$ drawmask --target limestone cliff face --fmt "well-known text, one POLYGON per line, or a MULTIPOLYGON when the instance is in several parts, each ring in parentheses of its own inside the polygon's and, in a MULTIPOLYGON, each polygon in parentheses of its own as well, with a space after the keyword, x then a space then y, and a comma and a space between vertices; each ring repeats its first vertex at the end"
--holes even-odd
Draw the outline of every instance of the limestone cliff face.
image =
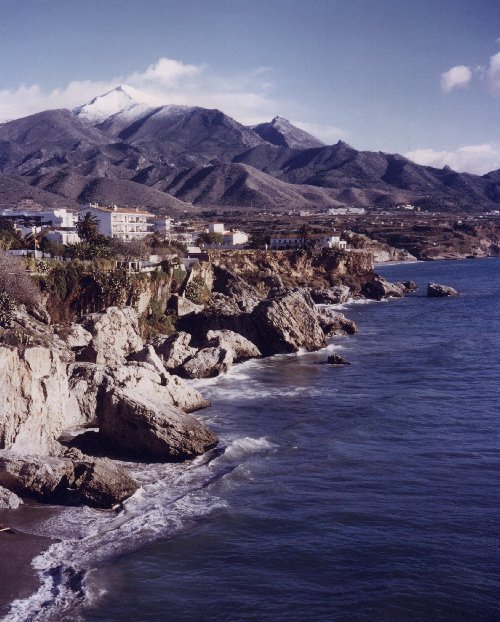
POLYGON ((270 279, 278 277, 285 287, 307 286, 312 287, 327 287, 358 279, 362 280, 373 271, 373 256, 369 251, 357 250, 349 252, 332 249, 325 249, 320 252, 315 252, 302 250, 290 251, 271 251, 257 250, 235 251, 210 251, 210 259, 213 265, 225 267, 261 291, 275 285, 269 283, 270 279))
POLYGON ((32 453, 34 449, 39 456, 49 454, 55 440, 64 428, 65 420, 65 407, 68 397, 68 379, 66 371, 66 362, 60 352, 47 347, 36 346, 20 349, 0 346, 0 386, 2 390, 2 412, 0 416, 0 448, 10 449, 20 453, 32 453))

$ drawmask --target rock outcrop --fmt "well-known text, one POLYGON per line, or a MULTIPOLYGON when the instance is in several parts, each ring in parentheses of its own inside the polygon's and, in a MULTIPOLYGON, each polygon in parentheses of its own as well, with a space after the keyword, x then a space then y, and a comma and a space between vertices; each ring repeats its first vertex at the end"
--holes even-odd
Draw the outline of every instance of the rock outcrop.
POLYGON ((258 336, 257 346, 263 355, 295 352, 302 348, 309 351, 320 349, 326 345, 325 337, 318 320, 314 305, 311 306, 300 292, 291 292, 282 296, 263 301, 254 309, 251 315, 252 322, 256 328, 258 336))
POLYGON ((363 284, 361 292, 367 299, 380 300, 391 297, 399 298, 404 296, 404 289, 401 284, 393 283, 387 281, 381 277, 377 276, 374 280, 370 280, 363 284))
POLYGON ((22 499, 12 492, 4 487, 0 486, 0 509, 16 509, 23 503, 22 499))
POLYGON ((323 307, 317 309, 318 320, 323 331, 327 337, 331 337, 341 335, 351 335, 358 332, 358 327, 355 322, 345 317, 345 315, 332 309, 323 307))
POLYGON ((312 289, 311 294, 313 301, 317 304, 342 304, 347 302, 351 296, 351 292, 349 287, 345 285, 341 285, 324 289, 312 289))
POLYGON ((342 356, 338 354, 335 353, 328 356, 327 361, 328 364, 336 366, 341 366, 350 365, 350 362, 348 361, 342 356))
POLYGON ((53 444, 65 426, 65 407, 68 397, 68 382, 64 352, 47 347, 35 346, 23 348, 0 347, 0 382, 2 402, 2 414, 0 418, 0 448, 11 449, 21 453, 37 453, 41 455, 51 454, 53 444))
POLYGON ((235 300, 241 310, 245 312, 251 312, 259 302, 261 297, 256 289, 240 277, 229 270, 220 266, 213 266, 214 279, 213 284, 213 291, 224 295, 235 300))
POLYGON ((0 451, 0 485, 18 494, 28 496, 43 502, 71 504, 86 504, 102 508, 110 508, 132 495, 139 487, 124 469, 108 460, 102 459, 92 459, 78 452, 76 461, 66 457, 42 457, 30 455, 19 456, 16 452, 0 451))
POLYGON ((215 434, 210 431, 195 419, 172 406, 159 403, 130 389, 116 389, 106 394, 104 404, 99 417, 100 435, 110 444, 126 456, 155 461, 178 461, 192 458, 203 453, 217 444, 218 440, 215 434))
POLYGON ((440 284, 434 283, 429 283, 427 289, 427 297, 447 297, 460 295, 458 291, 452 287, 440 284))
POLYGON ((95 313, 85 316, 80 324, 92 335, 92 341, 78 353, 77 360, 107 365, 117 365, 125 363, 127 356, 143 347, 143 341, 140 336, 137 313, 130 307, 119 308, 115 307, 110 307, 101 313, 95 313))
POLYGON ((176 373, 185 378, 195 379, 200 378, 209 378, 218 376, 219 374, 227 372, 233 362, 233 354, 231 350, 223 347, 209 347, 198 350, 194 356, 189 359, 181 366, 177 368, 176 373))
POLYGON ((175 370, 187 360, 196 354, 197 349, 191 346, 191 335, 183 330, 168 337, 159 336, 152 340, 152 344, 157 354, 162 357, 164 367, 168 370, 175 370))
POLYGON ((208 346, 223 348, 232 352, 234 363, 242 362, 254 358, 258 358, 262 356, 260 350, 250 341, 241 335, 229 330, 221 330, 219 331, 208 331, 206 338, 208 346))
POLYGON ((195 388, 188 385, 182 379, 167 372, 161 372, 148 363, 130 362, 127 365, 112 367, 90 363, 76 363, 70 366, 70 399, 67 406, 67 425, 97 425, 99 416, 103 407, 103 401, 107 393, 116 389, 129 389, 149 396, 154 400, 161 404, 171 405, 187 412, 192 412, 209 406, 210 402, 203 397, 195 388))

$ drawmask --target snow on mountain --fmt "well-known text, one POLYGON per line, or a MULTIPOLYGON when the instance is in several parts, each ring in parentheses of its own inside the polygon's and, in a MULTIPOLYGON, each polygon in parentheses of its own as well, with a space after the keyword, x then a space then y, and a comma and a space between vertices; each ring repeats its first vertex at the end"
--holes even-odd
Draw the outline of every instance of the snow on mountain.
POLYGON ((134 117, 139 116, 148 110, 162 105, 161 101, 155 97, 140 91, 127 85, 120 85, 111 91, 96 97, 89 102, 74 109, 75 114, 84 119, 96 125, 117 114, 124 116, 134 117))

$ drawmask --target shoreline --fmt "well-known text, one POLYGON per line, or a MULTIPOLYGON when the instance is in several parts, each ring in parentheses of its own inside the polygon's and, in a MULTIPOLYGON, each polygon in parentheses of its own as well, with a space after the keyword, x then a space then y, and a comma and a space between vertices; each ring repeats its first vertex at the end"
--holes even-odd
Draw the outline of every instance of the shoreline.
POLYGON ((37 572, 32 566, 32 560, 45 551, 54 541, 49 538, 41 536, 35 536, 18 531, 14 534, 1 534, 1 545, 2 555, 0 559, 0 575, 3 579, 0 583, 0 620, 8 614, 12 604, 15 600, 27 598, 37 591, 41 584, 37 572))

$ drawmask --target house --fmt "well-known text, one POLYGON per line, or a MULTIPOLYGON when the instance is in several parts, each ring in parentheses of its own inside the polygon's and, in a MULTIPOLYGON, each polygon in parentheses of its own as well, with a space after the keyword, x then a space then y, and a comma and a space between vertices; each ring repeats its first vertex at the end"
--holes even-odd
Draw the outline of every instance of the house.
POLYGON ((275 250, 315 248, 330 248, 347 249, 347 242, 340 239, 340 234, 334 233, 300 234, 295 234, 283 233, 270 236, 270 250, 275 250))
POLYGON ((153 223, 153 230, 163 237, 167 237, 171 232, 173 224, 173 219, 168 217, 156 217, 153 223))
POLYGON ((154 218, 154 215, 144 210, 137 208, 119 208, 115 205, 110 207, 99 206, 98 203, 90 203, 88 207, 82 208, 80 214, 83 218, 88 211, 99 221, 99 232, 103 235, 110 237, 129 241, 143 238, 151 232, 152 225, 149 221, 154 218))
POLYGON ((56 209, 15 211, 7 209, 0 211, 0 216, 7 218, 13 221, 15 227, 21 234, 24 237, 28 235, 35 235, 45 230, 46 232, 45 237, 50 240, 60 242, 64 244, 75 243, 80 241, 76 228, 77 221, 78 217, 77 213, 65 208, 56 209))
POLYGON ((219 233, 224 234, 225 228, 223 223, 210 223, 208 228, 208 232, 211 233, 219 233))
POLYGON ((225 229, 225 225, 222 223, 210 223, 208 227, 208 233, 215 233, 219 234, 223 236, 222 242, 220 246, 227 247, 231 247, 241 245, 247 243, 249 238, 248 234, 241 231, 232 229, 228 230, 225 229))
POLYGON ((240 245, 244 244, 248 242, 249 238, 248 234, 240 231, 231 230, 223 232, 223 244, 233 246, 240 245))

